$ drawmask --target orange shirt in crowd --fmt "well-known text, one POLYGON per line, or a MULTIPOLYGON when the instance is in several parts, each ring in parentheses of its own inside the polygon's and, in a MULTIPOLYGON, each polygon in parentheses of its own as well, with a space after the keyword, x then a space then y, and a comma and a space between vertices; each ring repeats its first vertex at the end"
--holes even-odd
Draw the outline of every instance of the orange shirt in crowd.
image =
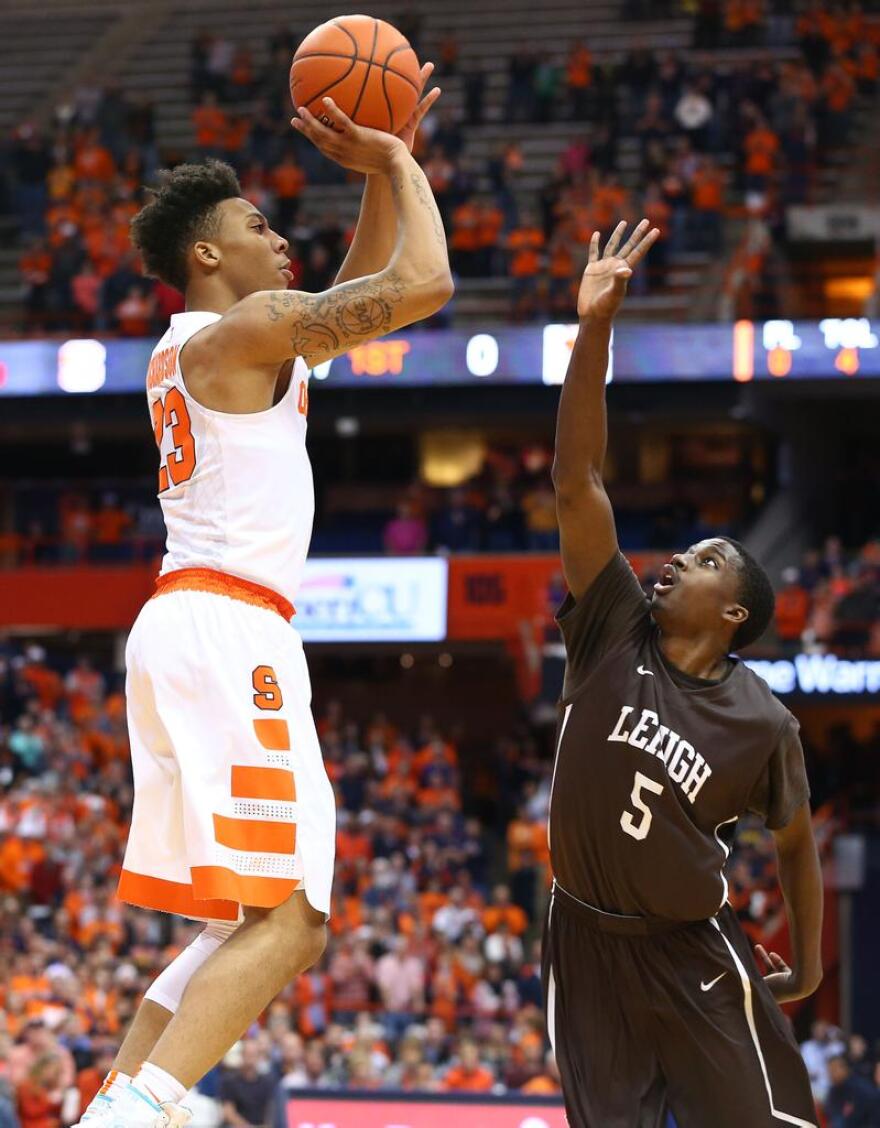
POLYGON ((48 1093, 40 1086, 26 1079, 18 1086, 18 1111, 21 1128, 58 1128, 60 1119, 62 1092, 48 1093))
POLYGON ((25 252, 19 260, 19 270, 26 281, 33 285, 42 284, 48 280, 52 262, 50 254, 45 250, 34 249, 25 252))
POLYGON ((452 217, 452 231, 450 241, 452 249, 467 252, 477 250, 480 245, 480 224, 481 218, 479 209, 473 202, 465 201, 454 210, 452 217))
POLYGON ((483 911, 482 918, 483 927, 488 934, 496 931, 505 922, 513 934, 518 936, 524 933, 528 924, 528 920, 524 911, 517 905, 512 904, 505 906, 489 906, 483 911))
POLYGON ((13 892, 21 892, 28 887, 31 872, 35 864, 45 858, 45 851, 40 842, 34 839, 9 836, 0 846, 0 888, 13 892))
POLYGON ((835 112, 843 112, 850 106, 855 94, 854 84, 852 78, 843 66, 834 66, 828 70, 822 81, 821 89, 829 109, 835 112))
POLYGON ((196 108, 193 113, 193 122, 197 145, 202 148, 216 148, 221 145, 225 134, 227 123, 226 115, 223 110, 216 106, 204 105, 196 108))
POLYGON ((150 301, 144 294, 138 292, 128 295, 116 308, 115 313, 120 330, 124 335, 133 337, 146 336, 149 330, 153 307, 150 301))
POLYGON ((534 1095, 552 1095, 560 1092, 560 1086, 553 1078, 545 1074, 541 1074, 527 1082, 522 1086, 520 1091, 525 1094, 534 1095))
POLYGON ((581 45, 573 48, 568 57, 566 65, 566 74, 568 86, 575 89, 584 89, 590 86, 592 79, 592 57, 590 51, 585 46, 581 45))
POLYGON ((479 218, 478 243, 481 248, 488 248, 497 246, 500 238, 504 223, 504 215, 501 209, 494 204, 486 203, 479 208, 479 218))
POLYGON ((50 199, 54 201, 65 199, 72 193, 76 182, 76 172, 71 164, 60 164, 53 167, 47 175, 46 183, 50 199))
POLYGON ((765 125, 757 125, 748 134, 745 139, 744 146, 746 154, 746 172, 752 175, 769 175, 773 171, 776 155, 779 149, 779 140, 774 131, 765 125))
POLYGON ((810 606, 810 599, 806 590, 797 586, 785 588, 777 594, 775 608, 776 630, 780 638, 784 640, 798 640, 805 629, 810 606))
POLYGON ((493 1074, 487 1069, 481 1066, 469 1070, 462 1066, 455 1066, 448 1071, 444 1080, 444 1088, 451 1091, 468 1092, 485 1092, 490 1090, 495 1082, 493 1074))
POLYGON ((88 143, 78 150, 74 160, 74 169, 78 179, 85 180, 93 180, 106 183, 112 180, 116 172, 116 167, 110 152, 98 143, 88 143))
POLYGON ((722 174, 719 169, 710 167, 700 167, 695 172, 691 183, 692 203, 695 209, 701 211, 721 211, 723 203, 723 195, 724 183, 722 174))
POLYGON ((461 805, 460 793, 456 787, 426 787, 418 789, 416 796, 416 801, 420 807, 431 808, 443 807, 452 810, 458 810, 461 805))
POLYGON ((290 159, 284 161, 271 172, 269 179, 278 199, 293 199, 299 197, 306 183, 306 175, 300 166, 290 159))
POLYGON ((241 116, 227 118, 222 136, 222 146, 226 152, 235 153, 242 150, 247 140, 249 133, 249 125, 247 119, 241 116))
POLYGON ((665 238, 668 234, 672 210, 670 206, 659 194, 655 199, 645 201, 642 209, 651 226, 659 230, 661 238, 665 238))
POLYGON ((870 43, 865 43, 860 47, 856 62, 856 77, 867 82, 876 82, 880 73, 880 61, 876 47, 870 43))
POLYGON ((575 261, 570 245, 566 239, 555 240, 551 248, 549 264, 549 275, 554 278, 571 278, 575 272, 575 261))
POLYGON ((97 543, 111 545, 120 543, 125 532, 131 523, 130 517, 120 508, 110 506, 101 509, 96 512, 93 519, 94 536, 97 543))
POLYGON ((527 277, 536 275, 539 271, 541 266, 541 253, 545 242, 543 232, 537 226, 525 226, 514 229, 510 234, 507 241, 508 249, 511 253, 510 268, 511 277, 527 277))
POLYGON ((418 778, 428 767, 445 765, 455 769, 458 765, 458 755, 453 745, 448 742, 443 742, 440 750, 439 759, 433 744, 429 744, 420 749, 414 757, 412 768, 414 775, 418 778))
POLYGON ((622 185, 615 183, 605 183, 597 186, 593 194, 592 203, 593 218, 597 227, 601 230, 606 230, 619 218, 626 209, 627 201, 627 191, 622 185))
POLYGON ((763 14, 763 6, 760 0, 727 0, 724 11, 724 19, 727 30, 734 33, 749 27, 761 25, 763 14))

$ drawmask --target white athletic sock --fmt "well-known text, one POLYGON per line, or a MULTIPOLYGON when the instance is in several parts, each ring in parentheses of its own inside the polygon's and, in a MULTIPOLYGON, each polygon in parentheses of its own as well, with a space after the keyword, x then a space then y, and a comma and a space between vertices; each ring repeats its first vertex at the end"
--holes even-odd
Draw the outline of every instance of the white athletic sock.
POLYGON ((106 1076, 98 1092, 86 1108, 80 1115, 80 1122, 89 1119, 93 1116, 107 1110, 114 1101, 127 1087, 132 1079, 129 1075, 115 1069, 111 1069, 106 1076))
POLYGON ((122 1093, 132 1081, 132 1077, 125 1073, 115 1069, 111 1069, 106 1076, 97 1096, 103 1097, 106 1100, 112 1101, 122 1093))
POLYGON ((154 1064, 146 1062, 141 1067, 132 1082, 134 1087, 157 1104, 162 1104, 168 1102, 179 1103, 189 1089, 170 1074, 154 1064))

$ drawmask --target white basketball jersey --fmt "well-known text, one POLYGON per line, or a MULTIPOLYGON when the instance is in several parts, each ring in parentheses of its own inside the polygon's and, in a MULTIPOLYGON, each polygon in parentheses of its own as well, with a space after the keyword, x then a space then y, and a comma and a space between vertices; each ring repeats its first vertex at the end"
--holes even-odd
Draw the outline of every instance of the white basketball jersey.
POLYGON ((154 350, 147 374, 147 396, 160 457, 159 496, 167 531, 167 551, 162 563, 162 574, 185 568, 202 567, 228 573, 270 588, 293 602, 301 580, 311 536, 314 514, 313 474, 305 446, 308 404, 308 369, 302 359, 296 360, 287 391, 276 405, 259 413, 230 414, 200 406, 187 391, 179 364, 180 349, 193 334, 221 317, 217 313, 189 312, 172 316, 170 326, 154 350))

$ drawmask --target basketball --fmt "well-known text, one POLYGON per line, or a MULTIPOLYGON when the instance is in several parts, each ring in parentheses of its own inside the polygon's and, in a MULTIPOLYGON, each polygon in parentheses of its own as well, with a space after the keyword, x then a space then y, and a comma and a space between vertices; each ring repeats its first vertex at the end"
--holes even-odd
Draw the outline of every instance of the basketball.
POLYGON ((330 95, 341 110, 359 125, 395 133, 407 122, 419 99, 421 86, 419 62, 407 39, 392 24, 363 14, 338 17, 318 26, 304 39, 295 53, 290 73, 290 89, 294 107, 304 106, 326 124, 331 124, 323 111, 321 99, 330 95))

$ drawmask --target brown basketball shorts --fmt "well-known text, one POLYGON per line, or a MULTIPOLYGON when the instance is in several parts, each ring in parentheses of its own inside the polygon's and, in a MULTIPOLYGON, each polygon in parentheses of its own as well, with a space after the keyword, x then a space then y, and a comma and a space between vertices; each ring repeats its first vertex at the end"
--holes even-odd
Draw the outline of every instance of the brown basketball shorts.
POLYGON ((555 884, 544 935, 543 978, 548 1029, 560 1070, 568 1119, 572 1128, 665 1128, 670 1110, 679 1128, 815 1128, 818 1123, 807 1073, 789 1025, 762 979, 748 942, 728 904, 711 920, 672 926, 639 918, 608 915, 581 902, 555 884))

